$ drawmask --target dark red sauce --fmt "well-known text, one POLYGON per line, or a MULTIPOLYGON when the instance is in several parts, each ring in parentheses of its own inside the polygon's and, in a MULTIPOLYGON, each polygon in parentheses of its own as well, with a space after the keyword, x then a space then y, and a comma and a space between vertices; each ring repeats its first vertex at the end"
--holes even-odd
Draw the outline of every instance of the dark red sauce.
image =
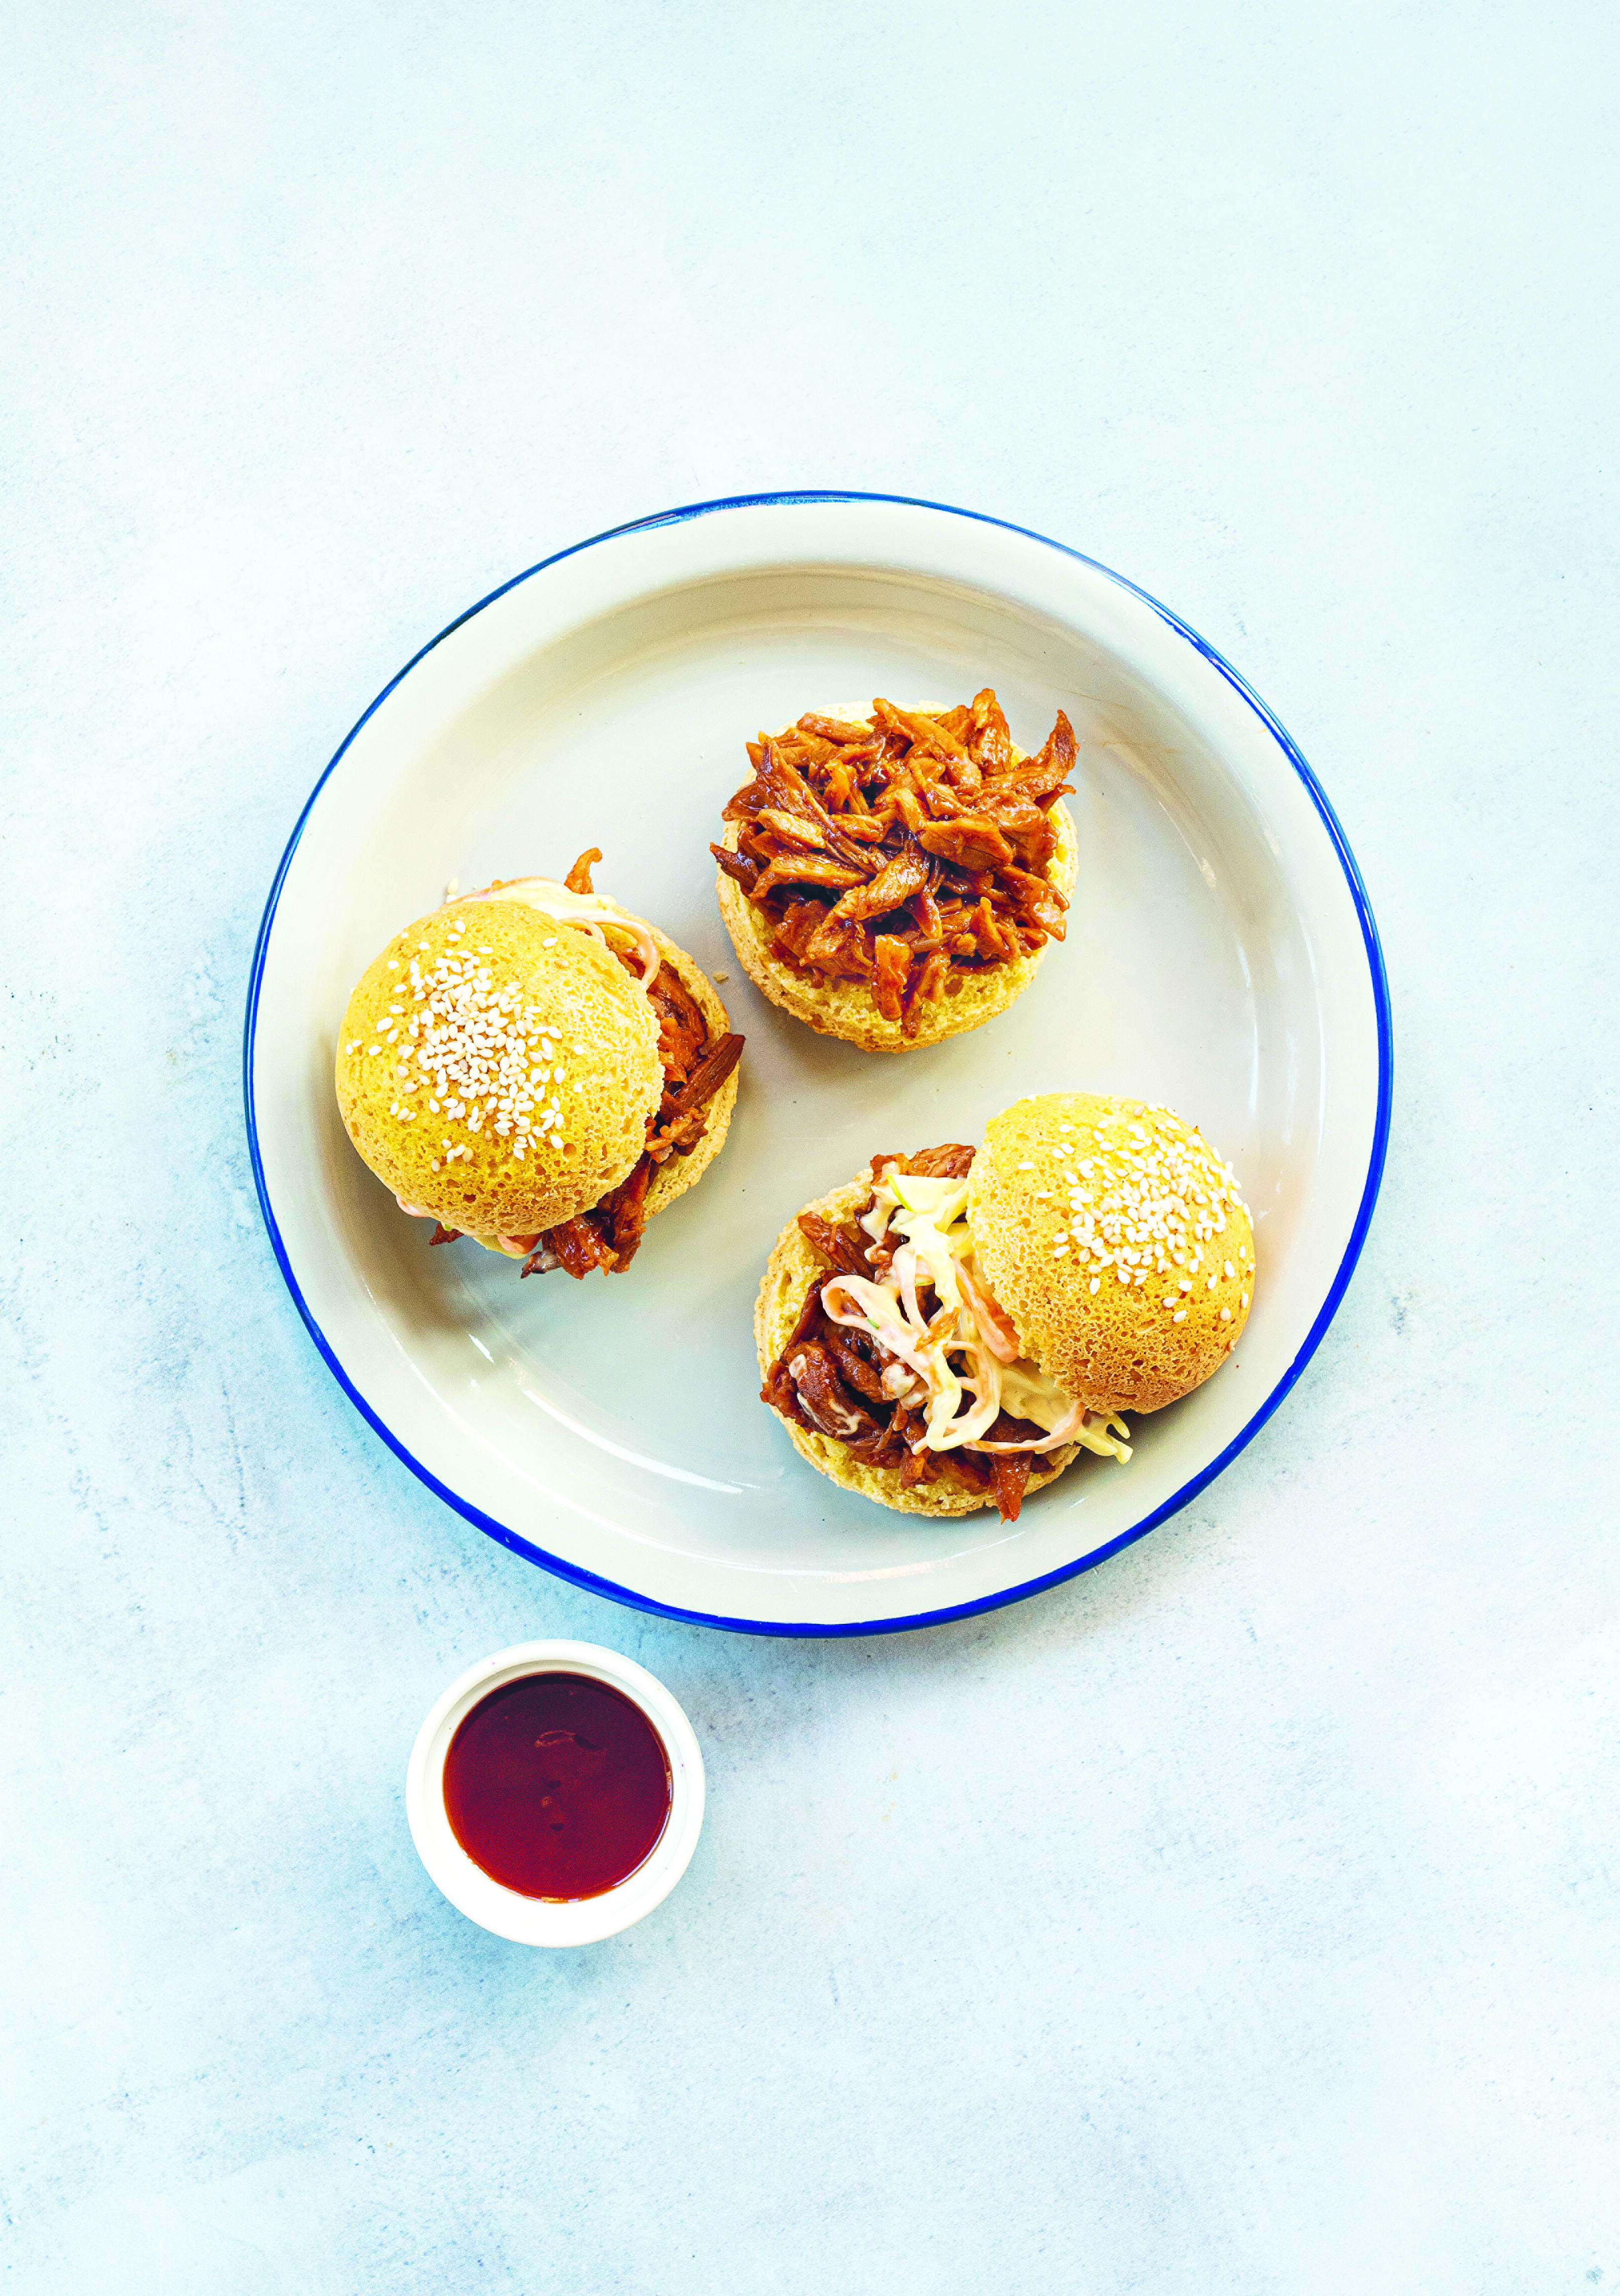
POLYGON ((608 1684, 575 1673, 548 1672, 522 1677, 493 1691, 466 1715, 452 1739, 442 1775, 447 1815, 459 1844, 487 1874, 509 1889, 539 1898, 572 1900, 597 1896, 628 1877, 647 1857, 662 1833, 671 1802, 670 1771, 663 1742, 638 1705, 608 1684))

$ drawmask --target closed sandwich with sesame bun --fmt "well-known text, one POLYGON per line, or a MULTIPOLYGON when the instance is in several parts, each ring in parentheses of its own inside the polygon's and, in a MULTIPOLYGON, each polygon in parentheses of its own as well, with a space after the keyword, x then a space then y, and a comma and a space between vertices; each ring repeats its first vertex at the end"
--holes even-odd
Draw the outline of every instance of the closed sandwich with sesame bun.
POLYGON ((1255 1278, 1253 1227, 1233 1173, 1200 1134, 1162 1106, 1089 1095, 1048 1095, 1021 1100, 990 1123, 982 1148, 953 1144, 908 1156, 876 1155, 866 1177, 811 1204, 783 1230, 769 1260, 754 1316, 763 1395, 807 1461, 843 1486, 900 1511, 953 1515, 993 1504, 1015 1521, 1027 1495, 1055 1480, 1082 1449, 1126 1464, 1131 1456, 1125 1414, 1156 1411, 1196 1388, 1224 1363, 1246 1323, 1255 1278))
POLYGON ((868 715, 811 713, 747 746, 752 775, 724 808, 722 840, 713 845, 721 912, 743 967, 768 997, 813 1029, 874 1050, 906 1052, 979 1027, 1007 1008, 1030 984, 1049 942, 1063 939, 1077 870, 1074 828, 1061 800, 1077 761, 1074 733, 1062 711, 1039 755, 1028 758, 1015 745, 993 689, 983 688, 969 704, 902 709, 879 697, 868 715))
POLYGON ((336 1091, 342 1119, 359 1154, 409 1213, 434 1222, 434 1245, 466 1238, 522 1261, 522 1274, 624 1272, 637 1250, 646 1222, 696 1182, 723 1145, 735 1102, 743 1039, 730 1031, 724 1005, 701 967, 657 929, 592 890, 593 848, 560 882, 538 877, 502 882, 450 902, 398 934, 362 977, 344 1015, 336 1059, 336 1091))

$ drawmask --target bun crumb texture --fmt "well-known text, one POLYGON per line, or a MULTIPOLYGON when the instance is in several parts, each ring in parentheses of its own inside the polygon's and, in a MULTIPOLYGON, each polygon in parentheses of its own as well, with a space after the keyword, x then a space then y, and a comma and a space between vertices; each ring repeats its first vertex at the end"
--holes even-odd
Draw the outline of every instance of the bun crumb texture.
POLYGON ((1163 1407, 1202 1383, 1227 1360, 1247 1320, 1255 1270, 1253 1226, 1234 1175, 1199 1131, 1163 1106, 1091 1095, 1048 1095, 1023 1099, 991 1120, 970 1172, 968 1209, 977 1261, 997 1299, 1010 1315, 1024 1351, 1069 1393, 1097 1410, 1141 1414, 1163 1407))

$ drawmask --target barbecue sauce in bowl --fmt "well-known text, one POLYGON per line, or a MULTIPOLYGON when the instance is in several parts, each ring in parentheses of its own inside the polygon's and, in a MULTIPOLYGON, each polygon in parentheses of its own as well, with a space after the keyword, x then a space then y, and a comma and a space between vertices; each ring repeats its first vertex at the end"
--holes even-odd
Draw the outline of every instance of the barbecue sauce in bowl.
POLYGON ((534 1898, 569 1901, 598 1896, 628 1878, 646 1859, 663 1833, 671 1805, 671 1770, 662 1740, 638 1704, 606 1682, 569 1672, 540 1672, 504 1684, 474 1705, 456 1731, 443 1765, 444 1804, 452 1831, 466 1855, 498 1884, 534 1898))

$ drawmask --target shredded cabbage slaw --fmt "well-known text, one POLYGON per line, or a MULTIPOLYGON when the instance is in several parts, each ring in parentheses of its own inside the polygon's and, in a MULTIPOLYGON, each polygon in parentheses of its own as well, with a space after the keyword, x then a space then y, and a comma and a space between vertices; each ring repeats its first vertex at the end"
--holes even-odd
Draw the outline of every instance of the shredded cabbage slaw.
POLYGON ((905 1240, 894 1251, 886 1282, 838 1274, 823 1286, 820 1301, 830 1320, 877 1340, 912 1375, 913 1384, 898 1398, 925 1409, 925 1431, 912 1447, 943 1452, 966 1446, 986 1453, 1053 1451, 1072 1443, 1124 1463, 1132 1456, 1124 1421, 1081 1405, 1013 1348, 1007 1335, 1011 1328, 974 1265, 966 1180, 909 1176, 889 1164, 876 1185, 873 1206, 859 1223, 875 1245, 896 1232, 905 1240), (1040 1437, 1013 1443, 986 1439, 1002 1410, 1045 1430, 1040 1437), (927 1310, 918 1294, 931 1290, 934 1305, 927 1310))
POLYGON ((608 947, 607 927, 631 941, 641 967, 640 987, 649 989, 662 960, 658 946, 645 922, 616 908, 599 895, 575 893, 565 886, 539 876, 507 881, 471 895, 458 896, 459 901, 514 901, 543 912, 608 947))

